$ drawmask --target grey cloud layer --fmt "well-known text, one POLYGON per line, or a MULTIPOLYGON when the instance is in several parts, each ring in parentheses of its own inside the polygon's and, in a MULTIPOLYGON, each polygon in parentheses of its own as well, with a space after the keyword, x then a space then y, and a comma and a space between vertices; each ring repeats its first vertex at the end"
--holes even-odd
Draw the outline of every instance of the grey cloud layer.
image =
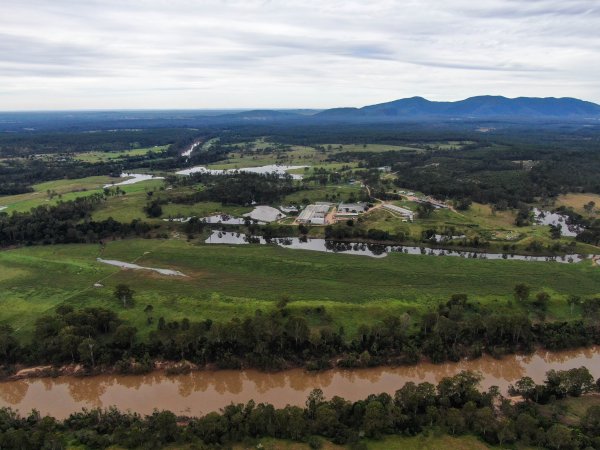
POLYGON ((600 73, 600 4, 595 0, 494 0, 320 1, 152 0, 124 1, 23 0, 4 4, 0 22, 0 109, 164 107, 321 107, 362 104, 421 94, 435 99, 454 99, 486 93, 507 95, 576 96, 600 102, 600 89, 596 81, 600 73))

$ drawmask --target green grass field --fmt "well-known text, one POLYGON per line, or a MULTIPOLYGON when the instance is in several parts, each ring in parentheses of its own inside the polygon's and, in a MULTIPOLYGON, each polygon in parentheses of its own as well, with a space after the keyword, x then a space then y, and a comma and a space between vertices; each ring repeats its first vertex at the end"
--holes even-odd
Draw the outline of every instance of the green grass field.
MULTIPOLYGON (((252 315, 256 309, 270 310, 283 295, 291 298, 290 308, 305 312, 307 308, 323 305, 336 326, 344 326, 350 335, 364 322, 375 323, 392 314, 424 312, 455 293, 464 293, 499 310, 518 307, 509 305, 515 283, 525 282, 532 286, 534 292, 544 289, 553 294, 548 313, 549 318, 568 318, 570 314, 565 298, 570 294, 586 296, 600 295, 600 270, 589 262, 574 265, 509 261, 495 261, 393 254, 383 259, 286 249, 274 246, 251 246, 199 245, 181 240, 138 240, 111 241, 102 253, 99 245, 76 245, 22 248, 0 252, 0 289, 3 305, 0 315, 0 322, 11 323, 23 338, 28 337, 36 318, 63 302, 79 307, 100 306, 114 309, 139 329, 142 336, 150 331, 142 311, 147 304, 153 304, 156 317, 225 320, 235 316, 252 315), (97 262, 98 256, 154 267, 177 269, 189 276, 185 278, 162 276, 153 272, 124 270, 97 262), (136 291, 136 307, 124 310, 112 297, 113 288, 120 283, 126 283, 136 291), (100 289, 92 286, 98 281, 104 285, 100 289)), ((320 319, 309 317, 311 324, 317 326, 320 319)))
MULTIPOLYGON (((14 211, 24 212, 41 205, 53 205, 61 201, 67 201, 103 192, 103 186, 110 183, 117 183, 124 180, 119 178, 113 178, 106 176, 95 176, 84 178, 59 180, 37 184, 33 186, 35 192, 10 196, 0 197, 0 206, 6 206, 5 212, 10 213, 14 211)), ((123 196, 111 197, 98 213, 97 218, 106 218, 111 215, 115 218, 120 217, 129 221, 135 218, 143 218, 142 208, 147 202, 146 191, 157 189, 164 184, 162 180, 150 180, 118 187, 127 194, 123 196), (135 215, 129 209, 131 204, 135 204, 135 215), (126 215, 123 210, 128 211, 126 215)))
POLYGON ((136 156, 143 156, 152 153, 158 153, 163 152, 170 146, 165 145, 163 146, 157 146, 145 148, 141 148, 118 151, 102 152, 103 151, 82 152, 74 154, 74 159, 84 162, 93 163, 110 161, 136 156))
POLYGON ((59 201, 64 201, 71 200, 98 192, 102 192, 102 186, 116 180, 107 176, 96 176, 79 179, 69 179, 52 181, 33 185, 34 192, 9 196, 0 196, 0 206, 4 206, 8 207, 4 211, 9 213, 13 211, 23 212, 44 204, 54 205, 59 201), (55 195, 49 195, 47 191, 53 191, 55 195))

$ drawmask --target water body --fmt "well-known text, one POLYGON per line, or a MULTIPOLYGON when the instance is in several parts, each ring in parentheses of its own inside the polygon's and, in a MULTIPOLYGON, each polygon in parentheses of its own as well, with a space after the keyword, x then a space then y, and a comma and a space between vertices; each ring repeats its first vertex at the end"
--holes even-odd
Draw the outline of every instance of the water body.
POLYGON ((162 275, 173 276, 180 276, 185 277, 186 275, 179 271, 168 269, 157 268, 147 267, 141 266, 133 263, 129 263, 116 260, 108 260, 100 258, 97 258, 97 261, 106 264, 115 266, 126 269, 135 270, 142 270, 153 271, 158 273, 162 275))
POLYGON ((568 219, 568 216, 546 211, 539 210, 538 208, 534 208, 533 211, 536 223, 540 225, 548 225, 561 226, 561 235, 563 236, 574 237, 582 231, 582 228, 576 225, 571 225, 567 223, 568 219))
MULTIPOLYGON (((200 218, 199 220, 211 224, 237 225, 244 225, 245 221, 244 219, 223 214, 224 215, 214 215, 200 218)), ((184 218, 169 218, 163 219, 163 221, 170 222, 175 222, 186 223, 190 221, 193 217, 186 217, 184 218)))
POLYGON ((201 143, 202 142, 195 142, 185 151, 180 155, 184 157, 189 157, 192 153, 201 143))
POLYGON ((129 185, 144 181, 156 179, 164 179, 164 177, 159 177, 147 174, 123 173, 122 173, 120 178, 129 178, 125 180, 118 183, 112 183, 104 185, 103 187, 106 188, 117 186, 129 185))
POLYGON ((90 377, 63 377, 0 382, 0 406, 10 406, 26 413, 34 408, 43 413, 62 418, 83 408, 116 406, 120 409, 149 414, 154 408, 165 409, 184 415, 203 415, 232 403, 245 402, 253 398, 256 402, 267 402, 281 408, 287 404, 302 406, 311 390, 321 388, 328 399, 337 395, 353 401, 364 398, 370 394, 386 392, 392 394, 409 381, 438 383, 442 378, 454 375, 462 370, 478 371, 483 375, 482 388, 486 389, 495 384, 506 394, 508 386, 524 376, 529 376, 539 383, 544 380, 546 372, 551 369, 562 370, 586 366, 595 378, 600 376, 600 347, 551 353, 540 351, 528 356, 511 355, 499 360, 486 356, 476 360, 440 364, 422 363, 414 366, 388 367, 349 370, 337 369, 316 373, 308 373, 301 368, 273 373, 265 373, 254 370, 235 371, 231 370, 194 372, 190 374, 169 376, 160 371, 145 375, 105 375, 90 377))
POLYGON ((238 245, 251 244, 274 244, 287 248, 334 253, 351 254, 379 258, 385 257, 390 253, 396 252, 414 255, 437 256, 445 256, 494 260, 513 260, 537 262, 577 263, 591 257, 590 256, 573 254, 553 257, 481 252, 473 252, 436 248, 405 246, 389 246, 378 244, 337 242, 323 239, 277 238, 273 239, 268 242, 262 237, 252 237, 236 232, 213 231, 205 243, 212 244, 234 244, 238 245))
MULTIPOLYGON (((300 169, 309 166, 298 166, 276 165, 265 165, 267 166, 241 168, 235 169, 228 169, 224 170, 220 169, 209 169, 204 166, 197 166, 187 169, 177 171, 176 174, 181 175, 189 175, 195 173, 207 173, 217 175, 228 174, 238 172, 244 172, 264 174, 276 173, 280 175, 286 174, 290 170, 300 169)), ((290 174, 294 180, 301 180, 304 176, 297 174, 290 174)))

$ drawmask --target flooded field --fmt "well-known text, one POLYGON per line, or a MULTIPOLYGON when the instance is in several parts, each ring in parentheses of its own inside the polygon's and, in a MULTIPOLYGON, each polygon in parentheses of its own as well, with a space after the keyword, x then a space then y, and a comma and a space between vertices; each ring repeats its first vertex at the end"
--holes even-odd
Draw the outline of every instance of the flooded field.
POLYGON ((542 382, 548 370, 586 366, 596 378, 600 376, 600 347, 560 352, 539 352, 526 356, 508 356, 500 360, 487 356, 473 361, 439 364, 422 363, 416 366, 392 367, 346 370, 337 369, 316 373, 308 373, 300 368, 274 373, 265 373, 254 370, 234 371, 204 371, 183 375, 169 376, 160 371, 145 375, 106 375, 80 378, 64 377, 0 382, 0 406, 8 406, 27 412, 34 408, 41 412, 63 418, 82 408, 117 406, 121 409, 150 414, 154 408, 171 410, 179 414, 202 415, 220 408, 232 402, 245 402, 253 398, 256 402, 267 402, 279 407, 289 404, 303 405, 309 392, 315 388, 321 388, 327 398, 337 395, 350 400, 358 400, 371 394, 384 392, 393 393, 408 381, 435 383, 462 370, 479 371, 483 376, 482 388, 498 385, 504 394, 509 385, 524 376, 529 376, 538 382, 542 382))

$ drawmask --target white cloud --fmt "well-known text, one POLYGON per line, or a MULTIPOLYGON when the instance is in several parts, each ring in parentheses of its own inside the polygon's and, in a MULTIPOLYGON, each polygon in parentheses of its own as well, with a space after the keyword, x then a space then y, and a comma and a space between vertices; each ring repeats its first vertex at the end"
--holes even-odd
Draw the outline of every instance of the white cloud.
POLYGON ((574 96, 600 102, 600 28, 600 8, 595 0, 556 1, 552 0, 429 0, 331 1, 139 0, 135 2, 80 0, 22 0, 5 4, 0 19, 0 109, 184 108, 307 107, 356 106, 419 94, 436 100, 453 100, 480 94, 515 96, 574 96))

